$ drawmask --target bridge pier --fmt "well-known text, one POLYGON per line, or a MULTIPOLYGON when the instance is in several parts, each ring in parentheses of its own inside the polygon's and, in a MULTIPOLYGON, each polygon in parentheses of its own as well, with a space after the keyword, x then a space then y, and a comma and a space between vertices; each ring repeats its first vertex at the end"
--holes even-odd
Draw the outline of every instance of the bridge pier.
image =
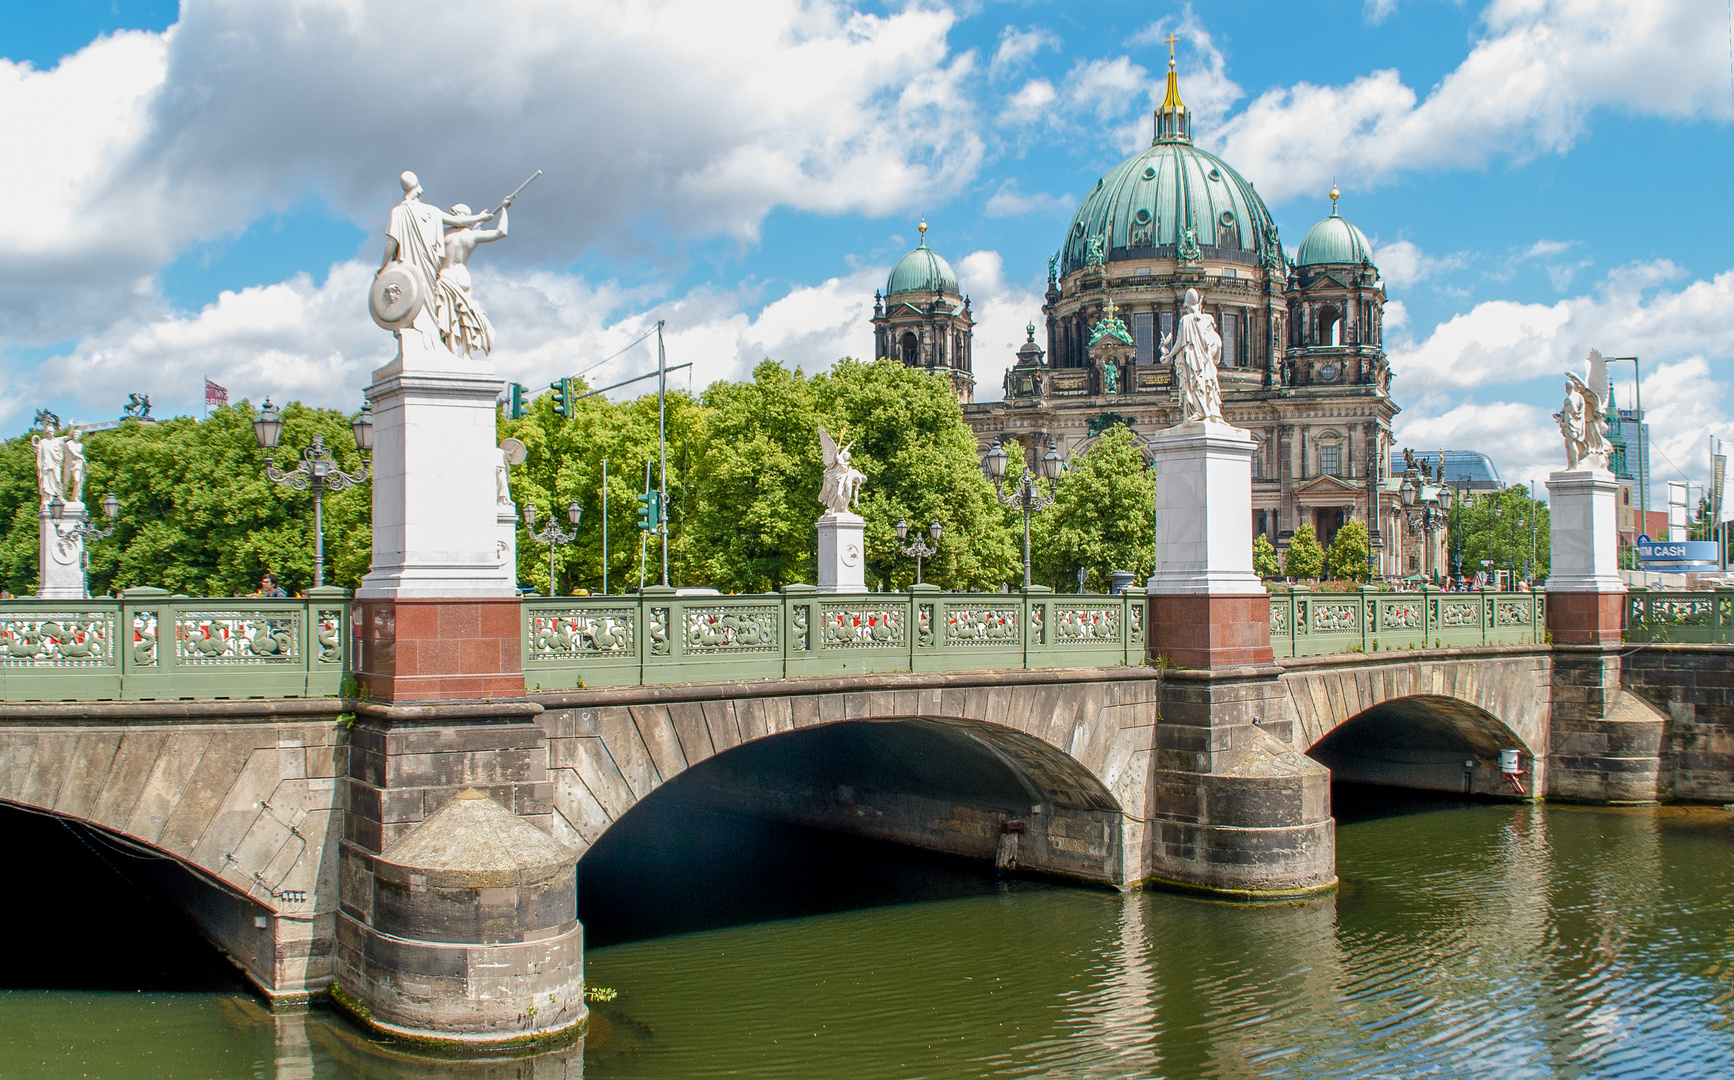
POLYGON ((1657 803, 1663 795, 1662 759, 1667 719, 1652 705, 1622 687, 1623 658, 1619 649, 1586 645, 1554 645, 1551 674, 1551 731, 1546 794, 1551 798, 1614 805, 1641 805, 1657 803))
POLYGON ((344 834, 340 846, 336 1001, 363 1023, 401 1038, 473 1046, 523 1043, 563 1034, 582 1024, 582 932, 577 920, 573 869, 579 855, 550 836, 553 810, 546 735, 536 720, 540 705, 519 701, 417 706, 360 705, 351 734, 344 834))

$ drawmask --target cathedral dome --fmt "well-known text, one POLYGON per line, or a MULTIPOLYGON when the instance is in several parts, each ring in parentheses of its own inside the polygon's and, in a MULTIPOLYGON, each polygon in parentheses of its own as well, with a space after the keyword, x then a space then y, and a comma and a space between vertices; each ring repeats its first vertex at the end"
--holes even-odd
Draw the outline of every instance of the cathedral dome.
POLYGON ((947 260, 925 247, 925 233, 927 228, 924 219, 918 227, 922 235, 918 247, 901 258, 892 269, 886 286, 886 296, 907 292, 941 292, 952 295, 961 295, 957 279, 947 260))
POLYGON ((1372 265, 1371 246, 1366 237, 1359 229, 1338 215, 1335 204, 1334 188, 1332 214, 1319 222, 1310 229, 1300 247, 1295 261, 1297 266, 1307 266, 1333 264, 1372 265))
POLYGON ((1196 246, 1247 254, 1267 263, 1280 259, 1280 242, 1270 213, 1250 183, 1219 158, 1184 141, 1160 141, 1147 150, 1128 158, 1106 174, 1083 200, 1075 214, 1062 251, 1061 276, 1084 268, 1091 238, 1102 237, 1105 262, 1172 257, 1187 228, 1196 246))

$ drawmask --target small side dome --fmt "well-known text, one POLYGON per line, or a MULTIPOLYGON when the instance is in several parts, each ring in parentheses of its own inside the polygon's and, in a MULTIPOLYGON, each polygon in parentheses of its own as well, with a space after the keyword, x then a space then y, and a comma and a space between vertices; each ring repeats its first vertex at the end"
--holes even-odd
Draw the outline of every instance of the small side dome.
POLYGON ((925 246, 925 233, 927 229, 924 219, 918 227, 921 237, 918 247, 901 258, 893 268, 888 279, 886 295, 909 292, 941 292, 952 295, 961 295, 956 275, 946 260, 925 246))
POLYGON ((1338 215, 1333 204, 1332 214, 1312 227, 1303 239, 1296 258, 1296 266, 1372 263, 1372 247, 1363 232, 1338 215))

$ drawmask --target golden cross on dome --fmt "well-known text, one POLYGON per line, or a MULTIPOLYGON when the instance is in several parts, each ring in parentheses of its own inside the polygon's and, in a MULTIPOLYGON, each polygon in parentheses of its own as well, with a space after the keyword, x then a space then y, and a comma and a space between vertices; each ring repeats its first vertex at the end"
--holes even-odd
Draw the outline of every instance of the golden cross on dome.
POLYGON ((1117 313, 1117 307, 1114 303, 1111 295, 1106 298, 1106 302, 1103 309, 1103 318, 1107 321, 1113 321, 1117 313))
POLYGON ((1175 46, 1180 39, 1176 35, 1172 33, 1164 40, 1170 47, 1170 57, 1169 64, 1172 69, 1175 65, 1175 56, 1174 52, 1175 46))

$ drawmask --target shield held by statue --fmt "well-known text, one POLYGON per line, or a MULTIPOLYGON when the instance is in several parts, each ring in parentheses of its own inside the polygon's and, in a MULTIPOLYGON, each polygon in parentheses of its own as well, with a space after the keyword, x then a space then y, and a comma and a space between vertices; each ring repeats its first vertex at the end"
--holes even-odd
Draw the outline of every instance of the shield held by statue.
POLYGON ((385 330, 396 332, 408 328, 414 321, 428 297, 428 290, 419 273, 400 261, 394 261, 381 270, 376 276, 369 293, 369 310, 376 323, 385 330))

